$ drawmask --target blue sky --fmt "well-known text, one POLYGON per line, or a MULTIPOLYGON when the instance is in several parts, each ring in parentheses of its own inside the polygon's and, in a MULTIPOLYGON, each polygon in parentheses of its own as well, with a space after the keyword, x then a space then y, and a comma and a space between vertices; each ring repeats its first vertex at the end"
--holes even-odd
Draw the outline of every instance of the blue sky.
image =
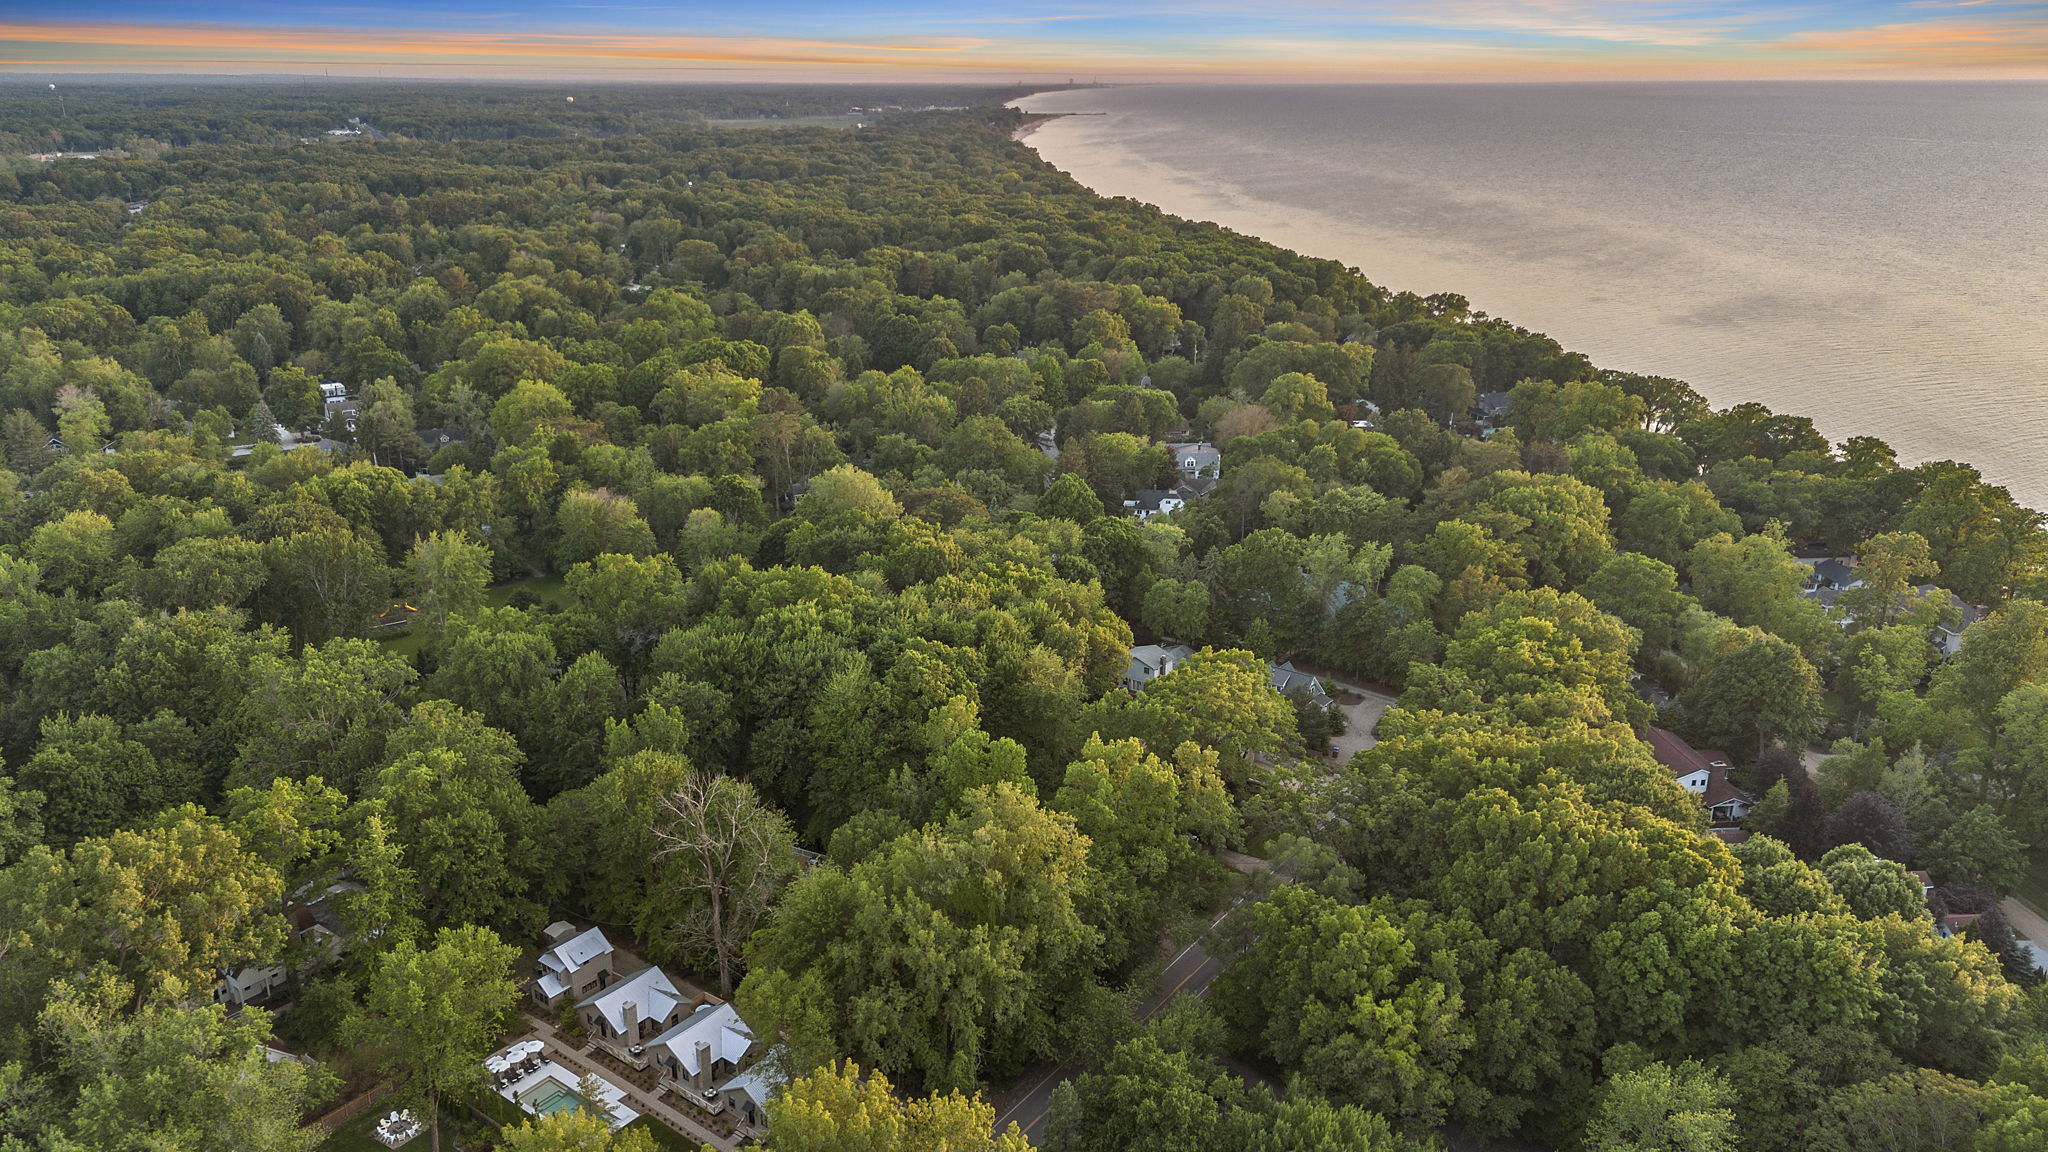
POLYGON ((890 73, 934 79, 1171 78, 1346 80, 1700 78, 1755 76, 2048 77, 2048 0, 1819 0, 1811 3, 1755 4, 1675 0, 1268 0, 1258 3, 1194 0, 1058 1, 1040 6, 910 0, 881 4, 770 0, 749 4, 433 0, 419 5, 174 0, 68 1, 43 10, 12 4, 0 18, 0 66, 12 71, 307 71, 439 75, 578 75, 661 78, 707 73, 740 76, 842 78, 890 73))

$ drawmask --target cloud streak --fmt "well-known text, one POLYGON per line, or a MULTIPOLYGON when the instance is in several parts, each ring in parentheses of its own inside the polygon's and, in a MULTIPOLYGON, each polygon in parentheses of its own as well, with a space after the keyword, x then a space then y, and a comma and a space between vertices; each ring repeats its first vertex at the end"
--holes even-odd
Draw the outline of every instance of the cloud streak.
POLYGON ((12 71, 283 71, 312 66, 340 72, 398 69, 421 74, 516 74, 529 70, 636 76, 706 69, 805 79, 907 71, 936 78, 1096 75, 1108 78, 1529 79, 1859 74, 2048 77, 2048 17, 2038 5, 2006 0, 1806 0, 1802 4, 1759 6, 1748 0, 1272 0, 1249 12, 1231 0, 1129 0, 1121 4, 1056 0, 1028 13, 970 0, 899 0, 894 8, 777 0, 742 9, 694 2, 542 5, 540 0, 448 0, 419 8, 254 5, 254 0, 134 0, 124 20, 0 19, 0 68, 12 71))

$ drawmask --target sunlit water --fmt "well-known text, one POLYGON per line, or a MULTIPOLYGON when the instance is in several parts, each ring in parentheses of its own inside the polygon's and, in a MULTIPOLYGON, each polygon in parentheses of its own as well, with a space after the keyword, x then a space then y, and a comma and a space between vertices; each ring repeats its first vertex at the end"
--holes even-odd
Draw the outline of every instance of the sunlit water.
POLYGON ((1780 84, 1135 87, 1038 94, 1019 103, 1031 111, 1085 113, 1048 122, 1027 139, 1046 159, 1101 193, 1135 197, 1182 216, 1209 219, 1310 254, 1340 259, 1394 290, 1460 292, 1481 310, 1548 333, 1604 366, 1685 378, 1720 406, 1751 400, 1810 417, 1833 438, 1872 434, 1893 443, 1904 460, 1963 459, 2034 507, 2048 508, 2048 94, 2048 84, 1780 84))

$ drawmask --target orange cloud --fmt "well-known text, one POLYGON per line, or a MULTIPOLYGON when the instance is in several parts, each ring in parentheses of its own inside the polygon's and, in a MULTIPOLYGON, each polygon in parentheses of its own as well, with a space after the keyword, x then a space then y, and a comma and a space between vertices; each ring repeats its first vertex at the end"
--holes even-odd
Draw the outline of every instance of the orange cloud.
POLYGON ((2009 24, 1968 21, 1932 21, 1835 30, 1816 30, 1791 34, 1773 48, 1818 57, 1844 58, 1873 65, 1904 63, 1924 66, 1940 62, 1958 64, 2028 63, 2048 69, 2048 24, 2009 24))
POLYGON ((1 68, 43 71, 276 71, 303 68, 362 74, 389 69, 416 75, 523 74, 672 75, 679 67, 814 78, 908 70, 931 77, 1098 74, 1106 78, 1298 79, 1302 80, 1723 78, 1841 73, 2048 75, 2048 25, 1949 20, 1793 34, 1773 43, 1635 45, 1616 52, 1566 45, 1517 45, 1457 40, 1238 38, 1213 43, 939 37, 862 41, 770 37, 378 29, 357 27, 281 28, 194 24, 0 22, 1 68))

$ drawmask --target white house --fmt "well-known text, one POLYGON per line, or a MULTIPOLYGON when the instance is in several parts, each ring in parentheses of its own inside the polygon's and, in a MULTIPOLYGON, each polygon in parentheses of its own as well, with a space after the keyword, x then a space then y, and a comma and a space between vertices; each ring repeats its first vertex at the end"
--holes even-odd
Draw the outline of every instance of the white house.
POLYGON ((1175 467, 1189 478, 1204 476, 1213 478, 1219 476, 1222 456, 1220 449, 1206 442, 1168 444, 1168 448, 1172 451, 1175 467))
POLYGON ((1149 489, 1139 491, 1134 500, 1124 502, 1126 507, 1132 509, 1137 518, 1144 521, 1156 516, 1168 515, 1181 509, 1185 503, 1185 498, 1176 491, 1149 489))
POLYGON ((534 985, 535 998, 546 1007, 555 1007, 566 998, 587 999, 602 991, 617 977, 613 947, 600 929, 593 927, 579 933, 570 924, 557 922, 546 931, 552 946, 539 955, 534 985))
POLYGON ((1963 633, 1969 626, 1983 620, 1987 614, 1984 609, 1968 604, 1952 592, 1930 584, 1917 586, 1916 591, 1922 596, 1945 595, 1956 616, 1954 623, 1937 624, 1931 631, 1930 640, 1943 657, 1952 657, 1960 650, 1963 633))
POLYGON ((648 1053, 664 1077, 680 1092, 691 1095, 706 1107, 715 1107, 716 1089, 733 1075, 754 1041, 751 1030, 730 1003, 701 1005, 693 1014, 647 1043, 648 1053))
POLYGON ((656 966, 614 983, 599 994, 577 1004, 586 1032, 620 1059, 639 1069, 647 1065, 645 1050, 647 1043, 679 1022, 688 1006, 668 976, 656 966))
POLYGON ((1133 692, 1140 691, 1150 682, 1169 673, 1194 652, 1186 645, 1165 646, 1149 644, 1133 648, 1124 681, 1126 687, 1133 692))
POLYGON ((216 1002, 238 1008, 253 1003, 262 1001, 285 988, 289 974, 286 966, 275 964, 246 966, 238 969, 222 971, 220 982, 215 986, 214 997, 216 1002))
POLYGON ((1650 728, 1645 738, 1657 760, 1671 770, 1674 779, 1683 789, 1697 797, 1708 811, 1710 819, 1718 823, 1733 823, 1747 816, 1754 805, 1752 799, 1727 780, 1731 765, 1726 755, 1717 751, 1693 749, 1674 733, 1658 728, 1650 728))

